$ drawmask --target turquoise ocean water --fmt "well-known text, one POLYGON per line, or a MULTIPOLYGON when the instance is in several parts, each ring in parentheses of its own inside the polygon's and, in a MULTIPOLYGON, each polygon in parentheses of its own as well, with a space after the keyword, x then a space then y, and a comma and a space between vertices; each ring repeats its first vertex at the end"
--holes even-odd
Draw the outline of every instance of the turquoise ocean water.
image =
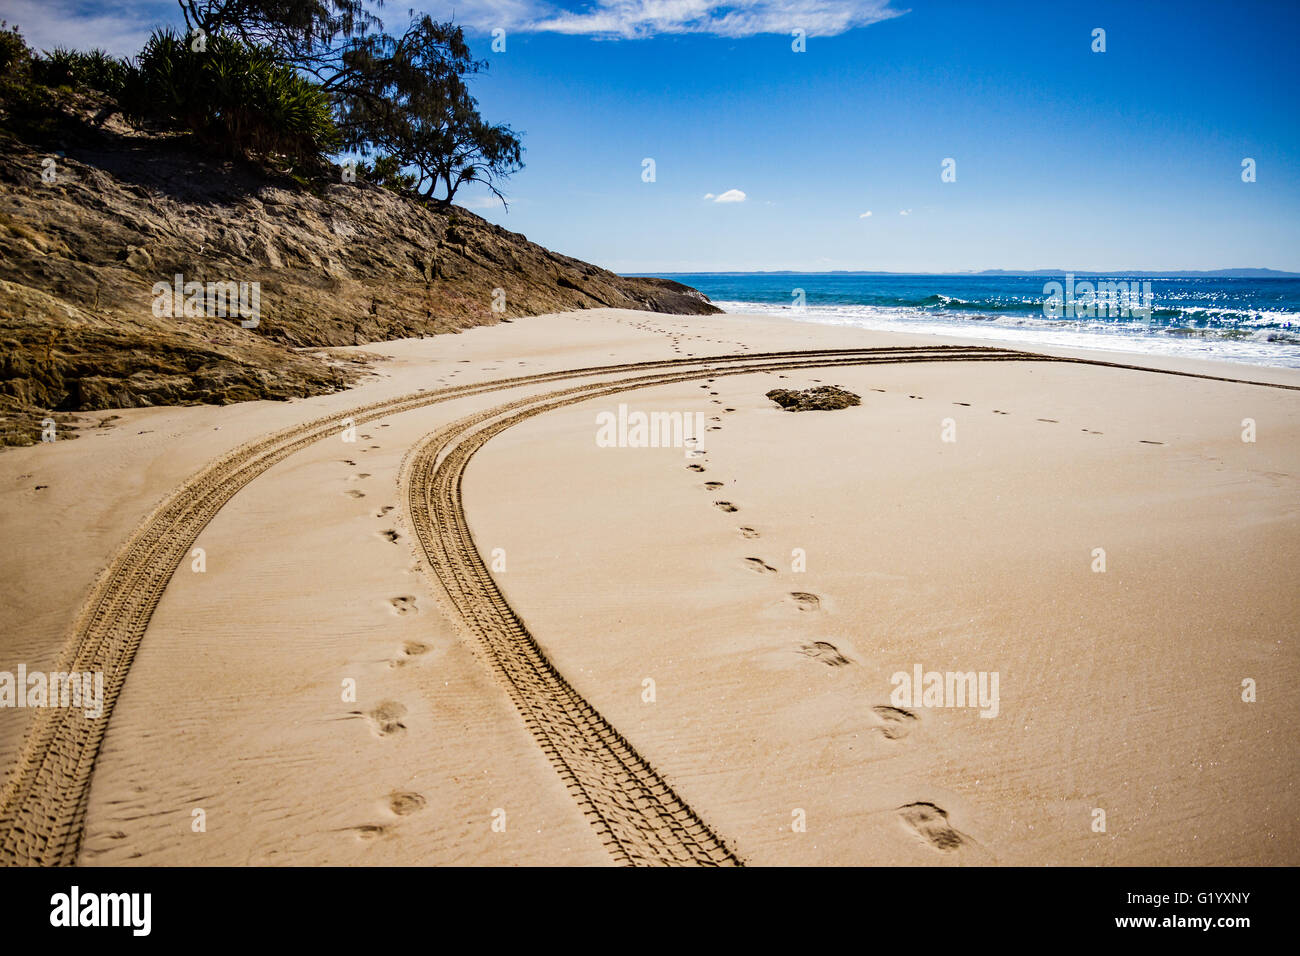
POLYGON ((920 275, 833 273, 694 273, 663 275, 699 289, 725 311, 779 315, 800 321, 892 331, 914 332, 998 340, 1023 345, 1057 345, 1224 360, 1283 367, 1300 367, 1300 278, 1234 278, 1076 273, 1071 293, 1065 275, 920 275))

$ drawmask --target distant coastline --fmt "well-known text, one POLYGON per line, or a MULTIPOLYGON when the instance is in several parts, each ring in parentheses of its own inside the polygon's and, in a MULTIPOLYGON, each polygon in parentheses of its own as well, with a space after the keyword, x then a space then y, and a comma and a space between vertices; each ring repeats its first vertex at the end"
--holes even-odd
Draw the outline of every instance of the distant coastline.
POLYGON ((851 275, 874 276, 953 276, 1062 277, 1066 275, 1153 278, 1230 278, 1259 279, 1276 278, 1291 279, 1300 278, 1300 273, 1263 268, 1238 268, 1213 270, 1121 270, 1065 269, 1012 270, 990 269, 975 271, 926 272, 907 272, 876 270, 835 270, 817 271, 795 270, 720 270, 701 272, 630 272, 621 274, 628 276, 652 275, 662 277, 708 274, 723 275, 851 275))

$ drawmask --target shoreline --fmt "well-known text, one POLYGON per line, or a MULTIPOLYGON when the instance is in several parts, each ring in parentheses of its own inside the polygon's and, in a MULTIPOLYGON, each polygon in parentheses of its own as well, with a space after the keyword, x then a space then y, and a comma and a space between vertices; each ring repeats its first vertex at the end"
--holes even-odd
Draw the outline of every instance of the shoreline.
MULTIPOLYGON (((1012 324, 1001 324, 996 320, 977 326, 971 319, 969 329, 955 319, 945 321, 943 316, 919 314, 905 307, 875 307, 870 317, 847 314, 862 306, 809 305, 801 315, 772 303, 767 311, 746 311, 764 303, 721 301, 713 302, 727 314, 749 317, 760 315, 787 321, 858 329, 868 332, 942 337, 1036 351, 1059 349, 1124 354, 1141 361, 1151 358, 1212 362, 1263 368, 1300 369, 1300 349, 1294 355, 1262 354, 1252 358, 1249 349, 1255 344, 1250 337, 1212 337, 1188 331, 1183 337, 1143 335, 1136 329, 1126 329, 1116 325, 1111 332, 1101 328, 1086 331, 1036 326, 1020 317, 1012 324), (1225 350, 1217 353, 1212 347, 1195 351, 1185 343, 1205 340, 1225 350)), ((1045 324, 1054 321, 1065 327, 1065 320, 1040 320, 1045 324)))

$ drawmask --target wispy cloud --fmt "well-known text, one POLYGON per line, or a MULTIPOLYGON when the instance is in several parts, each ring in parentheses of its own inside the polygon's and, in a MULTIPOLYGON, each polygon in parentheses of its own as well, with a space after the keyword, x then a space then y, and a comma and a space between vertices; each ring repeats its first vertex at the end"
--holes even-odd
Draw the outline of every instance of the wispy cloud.
POLYGON ((483 0, 458 6, 442 0, 426 0, 421 6, 436 16, 446 17, 454 13, 457 23, 484 31, 499 27, 520 32, 637 38, 668 34, 706 34, 735 38, 767 34, 787 34, 799 28, 809 36, 833 36, 901 15, 907 11, 890 8, 891 0, 720 0, 591 0, 576 11, 542 0, 483 0))
MULTIPOLYGON (((747 198, 746 192, 736 189, 730 189, 712 199, 714 203, 735 203, 744 202, 747 198)), ((713 194, 708 194, 705 198, 710 198, 713 194)))
POLYGON ((900 210, 899 215, 902 216, 908 216, 912 214, 912 209, 906 209, 900 210))
POLYGON ((4 0, 0 5, 0 18, 19 27, 28 45, 39 52, 61 47, 84 50, 99 47, 116 56, 133 56, 139 52, 153 29, 170 24, 179 27, 183 24, 178 5, 170 0, 126 0, 113 4, 84 3, 77 0, 4 0))
POLYGON ((872 211, 868 210, 859 215, 858 219, 863 219, 868 218, 872 216, 872 211))
MULTIPOLYGON (((469 31, 485 33, 500 27, 514 33, 547 33, 612 38, 645 38, 660 35, 700 34, 736 38, 768 34, 787 34, 798 28, 811 37, 832 36, 898 16, 907 11, 890 7, 892 0, 596 0, 562 3, 544 0, 414 0, 415 12, 455 21, 469 31)), ((160 26, 184 24, 175 0, 123 0, 110 4, 71 0, 0 0, 0 18, 19 26, 31 47, 44 51, 58 46, 82 49, 98 47, 120 56, 136 55, 152 30, 160 26)), ((406 9, 389 4, 379 10, 388 30, 400 32, 407 22, 406 9)))

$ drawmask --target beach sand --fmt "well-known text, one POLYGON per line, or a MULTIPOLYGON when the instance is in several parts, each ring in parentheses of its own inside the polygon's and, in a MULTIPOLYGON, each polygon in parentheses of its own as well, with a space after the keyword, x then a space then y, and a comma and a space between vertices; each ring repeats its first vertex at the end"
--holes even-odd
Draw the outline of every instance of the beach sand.
MULTIPOLYGON (((469 461, 460 487, 466 522, 497 587, 558 671, 745 864, 1293 865, 1300 861, 1300 795, 1296 791, 1300 601, 1300 392, 1260 386, 1075 363, 944 361, 718 374, 595 397, 524 419, 492 438, 469 461), (697 458, 678 448, 599 448, 596 414, 630 410, 702 413, 708 426, 697 458), (891 676, 921 670, 997 675, 997 710, 897 701, 891 676), (769 389, 836 384, 863 396, 855 409, 789 414, 763 397, 769 389)), ((477 411, 578 384, 566 378, 427 405, 358 424, 356 443, 332 436, 305 445, 245 485, 198 534, 207 569, 193 572, 188 549, 152 616, 111 717, 90 785, 80 864, 607 864, 621 861, 518 712, 485 649, 461 627, 412 526, 406 480, 424 436, 477 411)), ((290 403, 133 410, 77 439, 0 454, 0 518, 3 528, 0 671, 52 669, 97 575, 154 507, 206 463, 266 433, 400 395, 516 375, 711 355, 957 343, 754 317, 681 317, 604 310, 525 319, 455 335, 371 345, 376 375, 351 391, 290 403)), ((1295 371, 1056 349, 1051 352, 1258 382, 1300 385, 1295 371)), ((36 710, 0 708, 0 766, 12 781, 36 710)))

